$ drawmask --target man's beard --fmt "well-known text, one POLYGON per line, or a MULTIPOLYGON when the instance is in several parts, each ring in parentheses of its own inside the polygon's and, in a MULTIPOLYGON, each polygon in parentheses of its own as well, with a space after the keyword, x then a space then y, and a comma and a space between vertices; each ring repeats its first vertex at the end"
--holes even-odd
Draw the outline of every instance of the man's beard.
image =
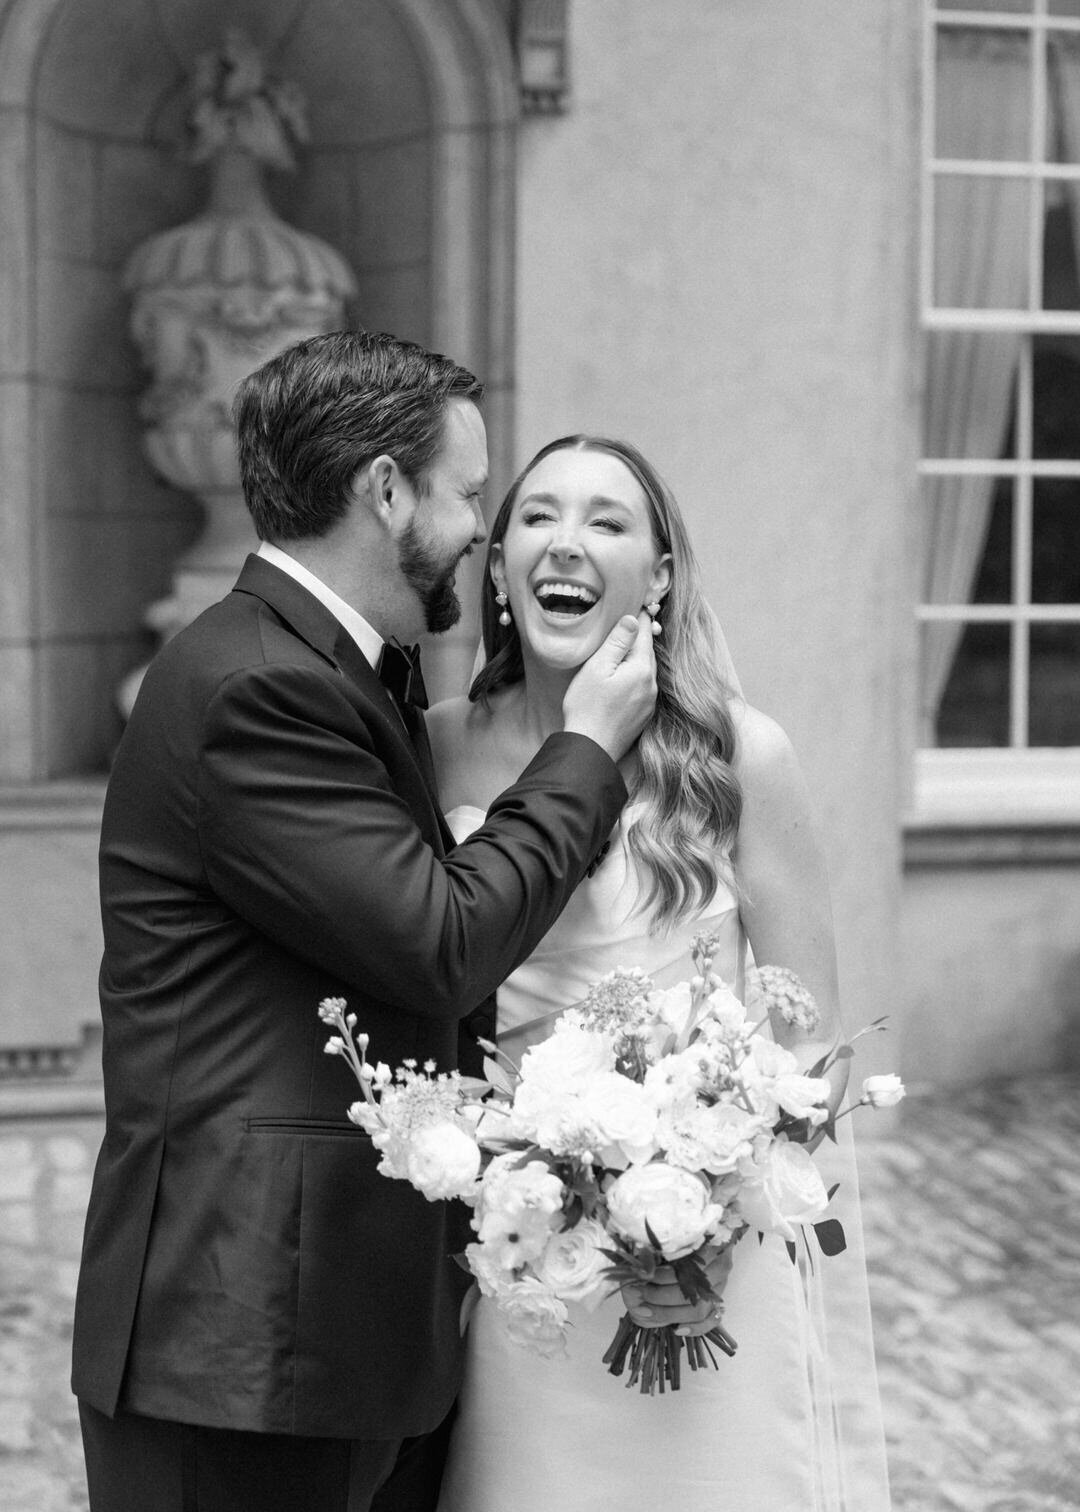
POLYGON ((467 550, 457 554, 449 564, 445 557, 418 527, 414 516, 403 529, 399 542, 399 562, 403 575, 420 599, 424 610, 426 630, 430 633, 441 633, 455 625, 461 617, 461 604, 454 590, 452 579, 463 556, 467 554, 467 550))

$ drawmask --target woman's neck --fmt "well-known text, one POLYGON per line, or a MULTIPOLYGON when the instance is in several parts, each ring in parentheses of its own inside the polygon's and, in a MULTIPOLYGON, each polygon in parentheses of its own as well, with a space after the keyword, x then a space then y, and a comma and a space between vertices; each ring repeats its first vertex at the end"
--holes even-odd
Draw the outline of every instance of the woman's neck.
POLYGON ((537 750, 551 734, 561 731, 564 726, 563 699, 576 671, 542 666, 526 657, 524 677, 514 688, 515 696, 510 706, 520 739, 537 750))

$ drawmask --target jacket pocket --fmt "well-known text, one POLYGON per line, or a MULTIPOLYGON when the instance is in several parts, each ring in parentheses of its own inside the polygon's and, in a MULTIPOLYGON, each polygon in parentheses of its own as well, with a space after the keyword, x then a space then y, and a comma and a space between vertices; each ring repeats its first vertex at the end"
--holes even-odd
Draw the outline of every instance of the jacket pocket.
POLYGON ((280 1116, 249 1116, 242 1119, 245 1132, 255 1134, 284 1134, 320 1137, 368 1139, 365 1132, 349 1122, 322 1118, 300 1118, 280 1116))

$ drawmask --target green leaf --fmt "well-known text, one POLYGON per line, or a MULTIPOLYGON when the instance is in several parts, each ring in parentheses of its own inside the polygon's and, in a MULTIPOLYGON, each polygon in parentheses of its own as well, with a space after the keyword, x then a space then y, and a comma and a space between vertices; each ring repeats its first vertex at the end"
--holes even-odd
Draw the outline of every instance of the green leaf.
POLYGON ((483 1064, 483 1071, 488 1084, 496 1090, 503 1093, 512 1098, 514 1094, 514 1086, 505 1072, 493 1058, 485 1057, 483 1064))
POLYGON ((812 1225, 823 1253, 829 1256, 840 1254, 846 1249, 846 1238, 842 1224, 837 1219, 827 1219, 812 1225))

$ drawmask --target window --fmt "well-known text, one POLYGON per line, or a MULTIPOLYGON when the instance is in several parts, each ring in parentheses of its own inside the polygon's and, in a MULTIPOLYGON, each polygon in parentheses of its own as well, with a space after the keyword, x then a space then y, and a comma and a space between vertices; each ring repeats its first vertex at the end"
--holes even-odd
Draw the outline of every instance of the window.
POLYGON ((921 466, 925 528, 920 635, 920 742, 946 771, 1037 771, 1044 799, 1061 777, 1071 784, 1073 813, 1080 813, 1080 141, 1080 0, 970 0, 965 4, 930 4, 926 14, 925 190, 923 199, 922 304, 926 333, 925 456, 921 466), (948 767, 949 750, 967 759, 948 767))

